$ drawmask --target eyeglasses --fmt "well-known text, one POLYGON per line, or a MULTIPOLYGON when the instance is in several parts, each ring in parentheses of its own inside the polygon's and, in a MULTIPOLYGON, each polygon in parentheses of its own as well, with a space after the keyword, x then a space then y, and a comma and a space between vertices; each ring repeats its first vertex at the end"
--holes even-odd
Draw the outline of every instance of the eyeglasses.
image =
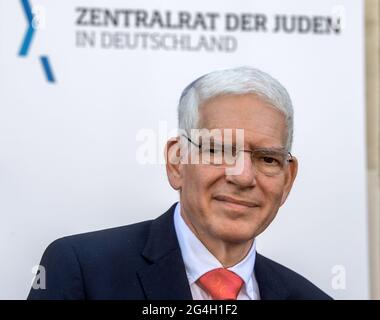
POLYGON ((287 164, 293 161, 292 154, 284 149, 272 148, 257 148, 253 150, 240 149, 238 150, 234 145, 230 145, 214 141, 204 144, 197 144, 185 135, 181 135, 184 137, 192 144, 199 149, 199 163, 222 167, 232 167, 237 165, 240 153, 244 152, 246 153, 250 153, 250 158, 253 164, 258 171, 266 175, 271 176, 280 174, 283 171, 287 164))

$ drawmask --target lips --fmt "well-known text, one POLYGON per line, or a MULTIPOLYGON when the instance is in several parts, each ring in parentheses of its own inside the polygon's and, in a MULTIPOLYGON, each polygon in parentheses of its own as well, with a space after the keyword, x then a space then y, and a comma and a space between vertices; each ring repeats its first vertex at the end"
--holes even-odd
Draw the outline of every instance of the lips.
POLYGON ((215 197, 216 200, 221 201, 232 204, 248 207, 256 207, 259 205, 255 202, 245 200, 237 199, 227 196, 221 195, 215 197))

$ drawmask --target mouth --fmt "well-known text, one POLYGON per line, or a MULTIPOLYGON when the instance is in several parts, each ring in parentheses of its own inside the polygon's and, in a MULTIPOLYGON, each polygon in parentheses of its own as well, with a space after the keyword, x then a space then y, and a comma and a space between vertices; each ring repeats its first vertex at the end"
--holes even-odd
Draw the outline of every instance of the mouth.
POLYGON ((236 199, 232 197, 221 195, 217 195, 219 196, 214 197, 214 199, 232 208, 240 209, 244 209, 258 207, 259 205, 255 202, 240 199, 236 199))

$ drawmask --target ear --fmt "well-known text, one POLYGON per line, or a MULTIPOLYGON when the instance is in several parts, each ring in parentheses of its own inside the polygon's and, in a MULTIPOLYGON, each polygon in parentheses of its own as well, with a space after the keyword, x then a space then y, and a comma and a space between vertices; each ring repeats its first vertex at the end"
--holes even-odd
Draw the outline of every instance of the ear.
POLYGON ((296 157, 292 156, 292 160, 288 165, 286 170, 285 179, 284 189, 281 201, 281 206, 284 204, 292 188, 294 182, 297 175, 298 169, 298 161, 296 157))
POLYGON ((176 137, 168 140, 165 147, 165 155, 166 169, 167 175, 169 182, 173 189, 177 190, 181 190, 181 184, 182 180, 180 168, 180 156, 181 158, 180 149, 180 137, 176 137))

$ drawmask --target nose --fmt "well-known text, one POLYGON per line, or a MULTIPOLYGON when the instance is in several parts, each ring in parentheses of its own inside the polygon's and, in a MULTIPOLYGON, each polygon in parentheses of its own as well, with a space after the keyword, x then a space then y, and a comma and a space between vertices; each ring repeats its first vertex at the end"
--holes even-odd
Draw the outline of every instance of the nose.
POLYGON ((234 167, 232 168, 226 168, 226 180, 231 183, 243 188, 254 187, 256 184, 257 169, 255 167, 251 159, 251 152, 241 152, 238 158, 234 167))

